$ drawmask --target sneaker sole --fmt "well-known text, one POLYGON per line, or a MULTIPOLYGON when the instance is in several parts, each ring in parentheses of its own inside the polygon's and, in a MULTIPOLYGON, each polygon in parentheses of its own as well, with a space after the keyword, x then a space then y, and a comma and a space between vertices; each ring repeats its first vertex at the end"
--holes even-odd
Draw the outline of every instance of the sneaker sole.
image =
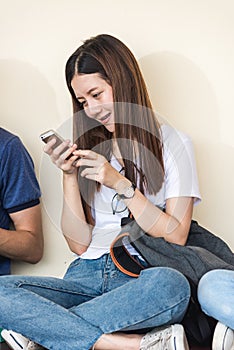
MULTIPOLYGON (((229 344, 231 345, 230 346, 226 343, 225 345, 225 341, 227 338, 227 334, 230 329, 226 326, 220 323, 217 323, 214 334, 212 344, 212 350, 231 350, 233 349, 233 345, 229 344)), ((232 344, 233 344, 233 341, 234 339, 232 339, 232 344)))

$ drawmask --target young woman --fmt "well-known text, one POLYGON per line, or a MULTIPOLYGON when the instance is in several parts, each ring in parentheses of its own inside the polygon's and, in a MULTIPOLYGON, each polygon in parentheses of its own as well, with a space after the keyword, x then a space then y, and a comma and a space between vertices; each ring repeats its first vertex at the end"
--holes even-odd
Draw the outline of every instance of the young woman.
MULTIPOLYGON (((136 278, 123 274, 114 264, 110 255, 110 245, 120 231, 122 220, 131 214, 142 229, 154 237, 162 237, 167 241, 182 245, 186 243, 191 221, 194 203, 200 199, 191 139, 166 124, 160 125, 153 111, 144 81, 136 60, 130 50, 119 40, 109 35, 99 35, 84 42, 69 59, 66 66, 66 77, 73 104, 74 116, 74 144, 65 152, 68 141, 53 149, 56 140, 51 140, 44 149, 63 173, 64 202, 61 222, 62 230, 70 248, 78 256, 68 269, 63 279, 44 277, 13 276, 0 278, 0 326, 22 334, 48 349, 65 350, 87 350, 91 348, 104 350, 189 349, 182 326, 178 324, 182 320, 188 305, 190 294, 189 284, 183 275, 171 268, 147 268, 136 278)), ((146 266, 137 252, 132 249, 131 253, 146 266)), ((16 338, 21 336, 9 331, 16 338)))

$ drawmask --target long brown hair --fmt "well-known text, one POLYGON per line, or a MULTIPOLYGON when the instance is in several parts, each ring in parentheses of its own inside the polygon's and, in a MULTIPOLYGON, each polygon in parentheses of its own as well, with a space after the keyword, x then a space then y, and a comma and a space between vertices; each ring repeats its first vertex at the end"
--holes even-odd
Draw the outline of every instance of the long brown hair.
MULTIPOLYGON (((144 194, 146 188, 148 193, 152 194, 156 194, 162 186, 164 171, 162 151, 162 144, 159 124, 153 111, 145 83, 138 64, 134 56, 127 46, 115 37, 106 34, 102 34, 87 40, 71 55, 66 64, 66 77, 67 85, 72 97, 74 117, 73 118, 73 134, 74 140, 80 149, 92 149, 99 153, 103 154, 109 162, 112 154, 112 141, 113 134, 102 125, 93 119, 87 117, 82 106, 78 101, 71 86, 71 82, 75 74, 91 74, 96 73, 112 87, 114 104, 115 130, 115 137, 119 147, 124 164, 125 172, 125 176, 137 185, 144 194)), ((82 194, 83 204, 88 223, 93 223, 90 207, 95 190, 101 187, 93 181, 82 179, 79 175, 79 182, 82 194)))

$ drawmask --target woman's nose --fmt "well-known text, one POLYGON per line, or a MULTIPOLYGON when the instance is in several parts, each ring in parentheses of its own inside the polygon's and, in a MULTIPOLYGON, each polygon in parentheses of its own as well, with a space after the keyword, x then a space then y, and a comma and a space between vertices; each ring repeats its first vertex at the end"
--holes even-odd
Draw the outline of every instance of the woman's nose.
POLYGON ((94 118, 101 112, 101 108, 102 108, 101 104, 95 103, 88 103, 88 105, 85 109, 86 114, 91 117, 94 118))

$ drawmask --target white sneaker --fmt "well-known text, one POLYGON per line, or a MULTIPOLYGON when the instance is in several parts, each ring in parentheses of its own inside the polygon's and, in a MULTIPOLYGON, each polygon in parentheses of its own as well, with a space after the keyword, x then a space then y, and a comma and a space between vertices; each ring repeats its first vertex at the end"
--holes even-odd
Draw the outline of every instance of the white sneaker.
POLYGON ((29 339, 28 339, 22 335, 11 330, 9 330, 3 329, 1 333, 2 338, 4 339, 11 349, 16 350, 26 350, 29 342, 29 339))
POLYGON ((40 345, 32 341, 29 341, 28 345, 27 346, 26 350, 40 350, 45 348, 40 345))
POLYGON ((175 324, 170 326, 157 328, 154 329, 148 333, 142 338, 140 346, 140 350, 189 350, 189 348, 183 326, 179 324, 175 324))
POLYGON ((4 329, 3 331, 2 329, 1 335, 2 337, 11 349, 16 350, 40 350, 44 348, 40 346, 40 345, 30 340, 22 335, 11 330, 8 330, 4 329))
POLYGON ((230 328, 219 322, 218 322, 215 329, 212 344, 212 350, 234 350, 234 330, 233 330, 230 328))

